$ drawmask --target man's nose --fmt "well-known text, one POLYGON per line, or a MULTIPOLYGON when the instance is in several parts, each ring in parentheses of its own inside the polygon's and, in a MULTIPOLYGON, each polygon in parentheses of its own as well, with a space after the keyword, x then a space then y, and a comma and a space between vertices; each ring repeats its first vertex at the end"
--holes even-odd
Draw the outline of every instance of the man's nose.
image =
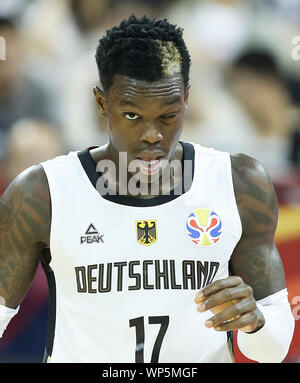
POLYGON ((163 138, 163 137, 160 130, 153 124, 148 124, 144 129, 141 138, 140 137, 141 142, 147 142, 151 144, 153 144, 162 140, 163 138))

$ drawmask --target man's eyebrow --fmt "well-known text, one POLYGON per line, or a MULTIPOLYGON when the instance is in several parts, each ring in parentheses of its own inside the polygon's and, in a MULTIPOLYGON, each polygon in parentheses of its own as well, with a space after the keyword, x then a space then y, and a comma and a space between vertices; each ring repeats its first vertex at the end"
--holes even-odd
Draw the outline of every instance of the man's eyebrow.
POLYGON ((176 96, 171 99, 165 102, 164 105, 170 105, 178 103, 181 103, 181 98, 180 96, 176 96))
POLYGON ((121 106, 132 106, 138 108, 138 104, 137 106, 133 101, 126 99, 122 99, 119 104, 121 106))
MULTIPOLYGON (((181 97, 179 96, 174 96, 176 97, 172 97, 172 99, 168 100, 167 101, 163 103, 163 107, 164 106, 172 105, 177 103, 181 103, 181 97)), ((132 101, 128 99, 122 99, 119 104, 121 106, 131 106, 137 108, 139 108, 139 106, 132 101)))

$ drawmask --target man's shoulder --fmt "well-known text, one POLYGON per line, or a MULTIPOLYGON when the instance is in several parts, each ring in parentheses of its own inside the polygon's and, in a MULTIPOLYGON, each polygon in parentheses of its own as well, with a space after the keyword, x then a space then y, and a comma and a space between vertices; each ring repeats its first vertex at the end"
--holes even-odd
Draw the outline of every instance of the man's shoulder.
POLYGON ((237 153, 239 154, 229 156, 231 157, 232 178, 237 205, 241 216, 244 228, 245 228, 245 221, 249 227, 250 216, 256 215, 260 215, 261 221, 263 216, 273 222, 275 227, 276 225, 278 214, 278 204, 276 194, 271 180, 263 164, 254 158, 242 153, 237 153))
POLYGON ((230 154, 232 173, 234 183, 238 185, 246 187, 252 183, 260 183, 262 187, 266 183, 271 183, 270 178, 263 164, 256 159, 250 156, 243 153, 239 153, 235 154, 230 154))
POLYGON ((4 201, 9 200, 16 208, 21 209, 21 208, 30 215, 38 213, 44 218, 44 223, 51 220, 50 219, 51 201, 49 187, 47 177, 42 165, 38 164, 27 168, 17 175, 13 181, 8 186, 1 198, 4 201))
POLYGON ((34 165, 29 167, 23 171, 13 180, 9 186, 9 188, 13 188, 23 192, 29 193, 34 196, 36 196, 40 198, 43 197, 48 200, 49 194, 49 188, 46 174, 42 165, 38 164, 39 165, 34 165))
POLYGON ((20 238, 26 237, 26 244, 28 245, 40 242, 49 243, 51 219, 51 202, 47 178, 42 165, 36 165, 28 168, 21 172, 9 185, 1 197, 0 202, 0 208, 2 215, 0 222, 2 228, 7 231, 14 230, 20 234, 20 238), (26 234, 23 230, 22 227, 26 227, 26 234))

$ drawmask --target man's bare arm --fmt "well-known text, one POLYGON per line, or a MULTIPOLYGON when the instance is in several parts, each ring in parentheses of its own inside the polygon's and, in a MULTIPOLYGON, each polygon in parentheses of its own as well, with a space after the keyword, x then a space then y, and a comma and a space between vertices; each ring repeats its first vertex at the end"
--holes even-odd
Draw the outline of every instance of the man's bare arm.
POLYGON ((198 305, 198 311, 205 311, 229 301, 233 304, 216 315, 208 321, 207 327, 213 327, 223 331, 238 329, 248 332, 256 331, 264 325, 264 318, 256 305, 256 301, 268 296, 285 288, 285 281, 284 272, 281 260, 274 243, 274 236, 277 224, 278 212, 277 199, 271 182, 263 167, 255 160, 245 155, 232 156, 232 169, 234 189, 243 229, 241 238, 233 252, 230 262, 231 277, 221 280, 217 280, 197 294, 195 301, 198 305))
POLYGON ((0 303, 10 308, 16 308, 21 302, 25 296, 29 288, 35 273, 43 248, 49 246, 51 215, 51 205, 47 178, 41 165, 36 165, 26 170, 16 177, 8 187, 0 199, 0 295, 1 299, 0 303))
POLYGON ((245 283, 251 286, 253 290, 253 294, 256 300, 263 298, 285 288, 285 279, 283 266, 278 252, 274 242, 274 237, 277 225, 278 215, 278 204, 276 195, 272 184, 269 177, 260 163, 250 157, 243 155, 232 156, 232 167, 235 192, 237 203, 241 218, 243 229, 243 234, 232 255, 230 263, 230 269, 232 274, 241 277, 245 283))

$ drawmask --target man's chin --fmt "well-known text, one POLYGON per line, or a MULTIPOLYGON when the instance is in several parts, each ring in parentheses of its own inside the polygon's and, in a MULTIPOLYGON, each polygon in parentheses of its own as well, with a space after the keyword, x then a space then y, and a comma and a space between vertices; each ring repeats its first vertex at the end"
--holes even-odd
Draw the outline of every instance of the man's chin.
POLYGON ((158 195, 163 191, 170 191, 172 188, 170 179, 170 175, 166 168, 161 168, 154 172, 145 172, 141 170, 136 173, 131 175, 128 183, 129 193, 135 195, 154 195, 152 196, 158 195))
POLYGON ((159 174, 160 170, 165 166, 163 158, 161 158, 150 160, 144 160, 139 158, 135 160, 136 165, 140 171, 141 174, 147 177, 155 177, 156 174, 159 174))
POLYGON ((149 171, 149 173, 141 171, 139 171, 136 173, 131 175, 132 181, 133 182, 135 182, 139 184, 149 185, 159 183, 162 177, 162 172, 160 168, 158 171, 151 173, 149 171))

